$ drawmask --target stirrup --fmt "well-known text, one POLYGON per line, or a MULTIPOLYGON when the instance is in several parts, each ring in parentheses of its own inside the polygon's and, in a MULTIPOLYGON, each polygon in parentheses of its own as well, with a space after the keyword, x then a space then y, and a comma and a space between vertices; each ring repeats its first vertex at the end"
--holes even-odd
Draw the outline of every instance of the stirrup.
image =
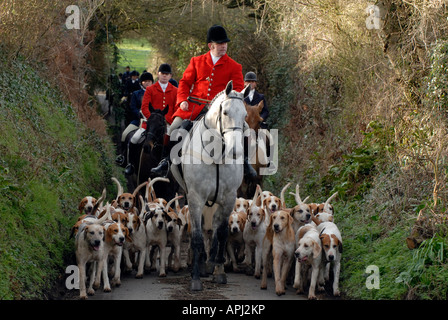
POLYGON ((120 166, 123 167, 125 167, 126 160, 124 156, 122 155, 118 155, 115 160, 115 163, 120 166))

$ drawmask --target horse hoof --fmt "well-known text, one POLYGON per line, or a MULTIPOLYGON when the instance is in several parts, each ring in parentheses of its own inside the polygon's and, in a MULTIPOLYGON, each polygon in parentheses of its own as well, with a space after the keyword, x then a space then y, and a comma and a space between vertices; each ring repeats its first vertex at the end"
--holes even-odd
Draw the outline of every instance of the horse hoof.
POLYGON ((202 291, 203 289, 203 288, 201 280, 192 280, 191 283, 191 291, 202 291))
POLYGON ((218 275, 214 275, 213 280, 213 282, 220 284, 227 284, 227 278, 226 274, 216 274, 218 275))

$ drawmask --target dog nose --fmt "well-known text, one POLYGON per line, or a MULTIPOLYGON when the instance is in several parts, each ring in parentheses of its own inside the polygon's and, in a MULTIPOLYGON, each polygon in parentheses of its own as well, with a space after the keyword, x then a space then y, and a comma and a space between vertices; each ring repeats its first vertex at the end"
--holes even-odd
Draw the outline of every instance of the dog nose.
POLYGON ((95 240, 94 243, 95 246, 99 246, 101 243, 101 241, 99 240, 95 240))
POLYGON ((252 227, 256 227, 256 222, 253 222, 252 220, 251 225, 252 227))
POLYGON ((328 257, 329 261, 333 261, 334 259, 334 255, 329 255, 328 257))
POLYGON ((274 230, 277 231, 279 230, 279 225, 278 224, 274 224, 274 230))
POLYGON ((163 222, 160 221, 158 224, 158 228, 161 229, 162 229, 163 225, 163 222))
POLYGON ((129 232, 129 234, 132 234, 133 230, 133 228, 128 228, 129 232))
POLYGON ((273 211, 275 211, 277 207, 274 203, 272 206, 273 211))
POLYGON ((119 240, 121 243, 124 242, 125 239, 122 235, 120 238, 119 236, 119 240))
POLYGON ((300 257, 300 252, 295 252, 295 258, 299 259, 300 257))
POLYGON ((309 220, 311 216, 311 214, 307 214, 306 217, 307 220, 309 220))
POLYGON ((234 233, 238 232, 238 228, 237 227, 233 227, 232 230, 233 234, 234 233))
POLYGON ((173 226, 169 226, 167 229, 168 232, 172 232, 173 230, 173 226))

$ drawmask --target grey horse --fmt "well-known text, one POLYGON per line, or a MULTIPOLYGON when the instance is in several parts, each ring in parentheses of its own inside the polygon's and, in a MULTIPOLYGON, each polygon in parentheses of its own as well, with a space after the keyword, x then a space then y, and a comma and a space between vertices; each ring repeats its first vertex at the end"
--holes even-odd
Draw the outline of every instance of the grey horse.
POLYGON ((204 117, 195 123, 187 139, 183 140, 182 149, 181 164, 184 175, 183 180, 175 163, 171 167, 173 174, 185 191, 191 216, 192 232, 191 247, 193 251, 193 265, 191 287, 192 292, 203 290, 200 275, 204 273, 206 257, 201 223, 203 208, 210 201, 218 207, 213 216, 213 239, 209 258, 209 262, 214 264, 214 281, 222 284, 227 282, 227 277, 224 271, 224 255, 228 233, 228 219, 233 209, 237 194, 237 190, 241 184, 243 177, 244 142, 243 138, 244 130, 248 127, 245 120, 247 114, 243 100, 249 93, 250 85, 241 92, 234 91, 232 81, 227 84, 225 90, 217 94, 210 104, 210 108, 204 117))

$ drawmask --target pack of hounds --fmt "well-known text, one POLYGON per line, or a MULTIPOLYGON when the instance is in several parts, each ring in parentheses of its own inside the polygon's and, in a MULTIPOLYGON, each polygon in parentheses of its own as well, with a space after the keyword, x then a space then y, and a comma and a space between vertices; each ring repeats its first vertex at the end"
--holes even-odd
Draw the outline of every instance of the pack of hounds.
MULTIPOLYGON (((334 209, 330 203, 338 193, 333 194, 325 203, 306 203, 308 198, 301 201, 298 184, 294 194, 296 205, 290 209, 285 206, 284 194, 290 186, 289 182, 282 190, 279 198, 269 191, 264 191, 258 185, 253 199, 236 198, 234 209, 229 217, 226 267, 236 272, 245 272, 261 280, 261 289, 267 289, 267 276, 273 274, 275 281, 275 291, 277 295, 284 295, 287 279, 293 279, 293 286, 299 295, 308 291, 308 299, 316 299, 316 291, 324 290, 325 283, 330 281, 330 267, 333 271, 332 288, 333 296, 340 296, 339 279, 342 248, 342 238, 339 230, 334 221, 334 209)), ((191 226, 188 205, 180 206, 179 201, 183 196, 177 196, 169 201, 155 196, 153 185, 157 182, 170 182, 167 178, 150 179, 136 188, 133 193, 124 192, 117 178, 112 178, 118 189, 116 198, 110 203, 103 204, 106 197, 105 189, 99 199, 88 196, 82 199, 79 209, 81 215, 72 229, 72 236, 75 236, 75 246, 79 275, 80 298, 85 299, 99 289, 102 281, 104 292, 111 292, 111 286, 120 286, 121 264, 128 271, 137 269, 136 278, 143 278, 145 271, 158 270, 159 277, 166 277, 168 269, 176 273, 181 267, 181 243, 188 243, 191 235, 191 226), (87 289, 86 267, 89 262, 89 284, 87 289), (146 188, 144 197, 138 193, 142 188, 146 188), (157 257, 159 262, 156 270, 157 257)), ((203 214, 203 232, 206 251, 210 249, 212 230, 211 226, 213 209, 206 208, 203 214)), ((187 265, 191 264, 192 253, 188 252, 187 265)))

